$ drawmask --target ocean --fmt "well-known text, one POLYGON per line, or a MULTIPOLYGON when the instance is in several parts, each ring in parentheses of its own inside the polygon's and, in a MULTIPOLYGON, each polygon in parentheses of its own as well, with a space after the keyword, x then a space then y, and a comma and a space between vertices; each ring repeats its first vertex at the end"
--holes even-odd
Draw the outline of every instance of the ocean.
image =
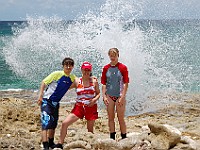
POLYGON ((110 47, 117 47, 120 52, 120 61, 128 66, 130 79, 129 89, 127 95, 128 102, 130 107, 134 106, 131 111, 140 111, 143 102, 146 101, 148 96, 159 93, 164 94, 172 92, 183 93, 200 93, 200 87, 200 20, 189 20, 185 19, 179 20, 143 20, 127 15, 123 17, 124 14, 118 17, 119 14, 105 13, 108 9, 104 8, 99 15, 91 13, 86 14, 71 21, 67 21, 56 16, 48 18, 42 17, 35 18, 27 17, 27 21, 0 21, 0 90, 17 90, 21 89, 32 90, 38 90, 41 82, 43 78, 53 71, 62 69, 61 63, 64 57, 72 57, 75 61, 75 66, 73 73, 80 77, 80 66, 83 61, 90 61, 93 65, 93 75, 97 76, 100 82, 102 67, 109 62, 107 54, 110 47))

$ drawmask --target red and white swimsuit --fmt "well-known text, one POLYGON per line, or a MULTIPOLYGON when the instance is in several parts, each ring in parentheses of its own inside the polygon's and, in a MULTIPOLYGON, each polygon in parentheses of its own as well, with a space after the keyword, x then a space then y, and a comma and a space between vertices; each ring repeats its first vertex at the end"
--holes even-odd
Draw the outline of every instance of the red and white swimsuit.
POLYGON ((80 102, 84 104, 89 104, 91 99, 94 98, 96 93, 95 94, 95 89, 92 79, 92 77, 90 77, 90 83, 88 87, 84 87, 82 80, 82 78, 79 79, 79 83, 76 90, 77 96, 76 102, 80 102))
POLYGON ((98 119, 97 104, 92 105, 94 106, 89 107, 88 105, 90 102, 96 95, 95 89, 92 77, 90 77, 90 83, 88 87, 84 87, 82 80, 82 78, 79 79, 79 83, 76 90, 77 96, 76 103, 72 111, 71 112, 81 119, 83 119, 84 116, 86 120, 94 120, 98 119))

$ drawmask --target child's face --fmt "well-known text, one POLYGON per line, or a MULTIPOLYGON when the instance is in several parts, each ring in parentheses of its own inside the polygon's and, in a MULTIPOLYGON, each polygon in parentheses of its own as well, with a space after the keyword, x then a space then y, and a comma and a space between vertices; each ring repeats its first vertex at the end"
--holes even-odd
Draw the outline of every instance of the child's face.
POLYGON ((73 69, 74 66, 67 64, 66 63, 63 67, 64 71, 66 74, 70 74, 73 69))
POLYGON ((82 73, 83 76, 87 76, 90 77, 91 71, 92 70, 86 69, 81 69, 82 73))
POLYGON ((110 54, 109 52, 109 57, 111 62, 117 62, 118 60, 118 55, 115 53, 111 52, 110 54))

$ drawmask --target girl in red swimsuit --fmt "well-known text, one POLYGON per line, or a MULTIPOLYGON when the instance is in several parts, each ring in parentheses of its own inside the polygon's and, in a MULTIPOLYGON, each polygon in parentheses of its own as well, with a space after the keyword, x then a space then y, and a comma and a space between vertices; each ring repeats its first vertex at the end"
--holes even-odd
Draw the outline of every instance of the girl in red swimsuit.
POLYGON ((100 96, 100 92, 98 82, 96 77, 92 76, 91 77, 92 65, 88 62, 84 62, 81 67, 82 75, 82 77, 80 78, 76 78, 75 81, 71 87, 72 88, 76 88, 77 97, 75 105, 73 109, 63 122, 62 125, 60 135, 60 139, 58 144, 56 144, 54 148, 59 148, 63 149, 63 145, 65 137, 67 133, 67 130, 68 126, 75 122, 79 119, 83 119, 85 116, 85 118, 87 121, 87 126, 88 132, 92 132, 93 134, 93 128, 95 120, 98 119, 97 105, 96 103, 100 96))

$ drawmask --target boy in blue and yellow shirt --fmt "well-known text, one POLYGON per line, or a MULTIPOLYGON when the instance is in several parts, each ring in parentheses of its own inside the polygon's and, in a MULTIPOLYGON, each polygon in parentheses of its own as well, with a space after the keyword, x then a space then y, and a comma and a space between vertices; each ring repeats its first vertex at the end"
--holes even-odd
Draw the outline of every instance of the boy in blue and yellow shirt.
POLYGON ((76 76, 72 74, 71 73, 72 70, 74 66, 74 60, 70 58, 66 57, 62 62, 63 67, 63 71, 56 71, 47 76, 42 82, 40 87, 40 91, 38 101, 38 105, 42 106, 41 107, 41 114, 42 134, 42 138, 43 146, 44 150, 49 150, 49 147, 52 147, 54 144, 54 140, 55 128, 57 127, 59 114, 59 102, 68 90, 74 81, 76 76))

